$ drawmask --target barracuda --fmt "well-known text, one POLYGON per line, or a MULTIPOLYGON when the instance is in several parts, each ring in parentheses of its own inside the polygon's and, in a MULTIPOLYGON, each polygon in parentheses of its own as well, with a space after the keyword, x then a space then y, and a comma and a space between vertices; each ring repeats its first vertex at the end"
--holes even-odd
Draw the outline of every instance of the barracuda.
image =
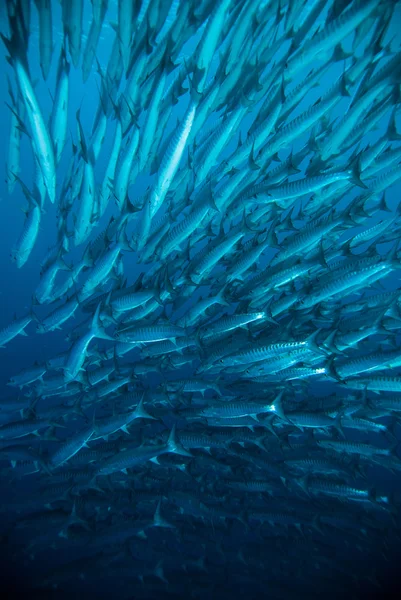
POLYGON ((22 99, 24 103, 27 117, 29 121, 32 134, 32 139, 35 153, 37 157, 49 197, 50 201, 54 204, 56 196, 56 184, 55 161, 53 150, 53 146, 35 93, 29 76, 26 55, 26 50, 16 22, 12 20, 12 36, 10 40, 1 35, 4 42, 10 55, 10 61, 14 69, 18 83, 22 99))
POLYGON ((99 475, 104 474, 108 474, 134 467, 164 454, 171 453, 186 456, 192 456, 181 444, 176 438, 175 431, 175 426, 170 433, 167 443, 163 445, 155 446, 148 446, 144 445, 121 452, 115 456, 105 460, 96 473, 99 475))
MULTIPOLYGON (((91 596, 158 597, 317 599, 359 598, 361 581, 385 598, 387 581, 378 567, 400 543, 398 500, 401 376, 400 330, 401 206, 398 199, 401 176, 399 3, 388 0, 66 0, 7 0, 3 5, 4 74, 10 82, 3 135, 7 161, 5 176, 11 199, 0 198, 3 278, 0 340, 7 393, 0 394, 0 457, 2 538, 25 583, 39 594, 62 589, 70 597, 91 596), (8 267, 5 263, 14 231, 16 241, 8 267)), ((5 569, 2 588, 17 594, 20 581, 5 569)))
POLYGON ((25 106, 19 92, 16 99, 14 96, 10 82, 8 82, 9 90, 9 94, 11 102, 11 118, 6 170, 7 170, 7 185, 8 193, 11 194, 14 189, 16 181, 16 175, 20 175, 20 156, 21 134, 21 130, 20 126, 24 119, 25 110, 25 106))

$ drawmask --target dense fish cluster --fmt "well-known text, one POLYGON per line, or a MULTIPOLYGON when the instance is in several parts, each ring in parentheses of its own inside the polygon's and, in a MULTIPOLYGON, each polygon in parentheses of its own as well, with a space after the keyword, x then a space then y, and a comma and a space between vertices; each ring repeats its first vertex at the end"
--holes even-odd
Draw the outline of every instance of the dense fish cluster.
POLYGON ((43 224, 51 219, 54 242, 44 257, 29 311, 0 328, 2 353, 17 335, 28 335, 36 347, 62 329, 64 347, 55 355, 9 374, 9 391, 1 393, 0 428, 1 516, 2 547, 34 588, 100 598, 357 598, 362 586, 379 592, 384 584, 376 565, 390 561, 400 540, 398 424, 401 407, 401 294, 400 197, 401 162, 400 87, 401 80, 400 5, 390 0, 121 0, 8 0, 2 36, 8 61, 10 133, 6 171, 7 189, 26 214, 12 253, 18 278, 31 266, 43 224), (38 89, 44 80, 51 92, 51 111, 38 89), (34 179, 27 177, 21 148, 32 160, 34 179), (104 47, 105 31, 113 43, 104 47))

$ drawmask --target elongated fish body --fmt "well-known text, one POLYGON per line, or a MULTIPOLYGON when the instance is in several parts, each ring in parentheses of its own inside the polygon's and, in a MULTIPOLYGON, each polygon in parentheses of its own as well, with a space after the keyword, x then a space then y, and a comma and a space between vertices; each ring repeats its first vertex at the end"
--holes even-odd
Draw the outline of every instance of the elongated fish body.
POLYGON ((39 19, 39 39, 40 61, 43 77, 46 81, 50 70, 53 47, 53 35, 52 12, 52 7, 51 0, 34 0, 38 11, 39 19))
POLYGON ((231 400, 233 401, 225 402, 220 404, 210 405, 205 408, 199 410, 199 414, 206 417, 210 417, 229 418, 236 417, 238 418, 250 415, 254 415, 266 413, 274 413, 274 408, 273 403, 252 402, 231 400))
MULTIPOLYGON (((362 114, 358 121, 358 124, 353 127, 352 133, 347 136, 342 146, 344 150, 351 148, 364 133, 365 132, 373 130, 384 116, 388 113, 392 104, 393 96, 387 91, 389 87, 384 84, 384 87, 379 91, 375 100, 376 106, 372 109, 366 111, 366 104, 362 114)), ((359 102, 357 108, 360 108, 359 102)))
POLYGON ((383 408, 389 411, 393 411, 398 412, 401 410, 401 396, 393 396, 381 395, 381 398, 376 398, 374 402, 374 406, 379 408, 383 408))
POLYGON ((128 432, 128 427, 135 418, 132 413, 122 414, 111 417, 104 418, 101 420, 97 420, 94 427, 94 433, 92 439, 95 440, 103 438, 107 441, 109 435, 121 430, 128 432))
POLYGON ((107 279, 119 256, 121 251, 121 246, 117 243, 114 247, 109 250, 99 259, 91 270, 83 285, 83 286, 79 294, 80 302, 90 296, 97 287, 107 279))
POLYGON ((18 34, 14 30, 11 40, 6 40, 3 38, 10 53, 11 60, 18 83, 22 99, 24 103, 27 117, 30 125, 34 150, 38 160, 43 176, 50 201, 54 204, 56 195, 56 184, 55 161, 52 143, 35 93, 28 74, 26 63, 23 56, 21 46, 22 42, 18 38, 18 34))
POLYGON ((216 304, 224 305, 228 305, 228 303, 224 296, 224 289, 220 293, 215 296, 210 296, 200 301, 183 316, 177 323, 181 325, 189 326, 193 326, 204 314, 210 307, 216 304))
POLYGON ((133 309, 130 315, 133 318, 128 321, 124 322, 125 325, 129 326, 136 322, 146 318, 146 317, 154 312, 159 305, 157 300, 152 299, 137 307, 133 309))
POLYGON ((200 334, 203 336, 208 336, 215 335, 222 332, 230 331, 238 327, 242 327, 255 321, 263 320, 266 316, 264 312, 255 312, 257 313, 241 314, 225 317, 209 325, 200 328, 200 334))
POLYGON ((182 447, 181 443, 176 440, 175 435, 175 427, 172 428, 167 444, 150 446, 145 445, 121 452, 117 455, 105 460, 99 467, 98 474, 109 474, 118 471, 122 471, 134 467, 166 453, 180 454, 186 456, 191 456, 189 452, 182 447))
POLYGON ((229 171, 232 167, 236 168, 250 156, 251 151, 255 154, 258 152, 268 138, 275 124, 282 109, 282 105, 281 102, 276 102, 266 121, 262 122, 259 127, 255 130, 253 134, 249 135, 247 139, 235 152, 227 161, 226 171, 229 171))
POLYGON ((196 114, 194 120, 190 133, 188 137, 188 143, 192 143, 195 138, 205 123, 214 103, 219 91, 217 87, 212 87, 202 98, 197 108, 196 114))
POLYGON ((4 4, 10 40, 2 34, 11 81, 7 111, 11 121, 5 177, 12 204, 0 197, 3 251, 22 207, 11 265, 4 269, 0 300, 4 305, 0 336, 8 393, 0 394, 0 508, 13 561, 23 567, 30 558, 34 588, 65 588, 75 597, 83 580, 88 597, 99 595, 99 580, 107 595, 161 598, 168 594, 198 598, 275 598, 279 600, 356 597, 360 580, 379 588, 369 556, 388 559, 400 537, 397 526, 401 399, 401 245, 401 122, 401 49, 397 26, 400 2, 382 0, 7 0, 4 4), (18 335, 23 336, 34 319, 37 336, 6 346, 18 335), (42 559, 60 548, 57 565, 42 559), (23 318, 7 318, 10 302, 23 318), (11 269, 22 283, 6 276, 11 269))
MULTIPOLYGON (((375 175, 382 170, 392 166, 394 162, 398 162, 401 158, 401 150, 398 148, 393 150, 387 150, 383 153, 383 148, 379 153, 376 159, 373 159, 372 163, 367 167, 364 173, 364 177, 369 177, 375 175)), ((387 143, 389 142, 386 138, 379 141, 387 143)), ((361 162, 363 164, 363 156, 361 162)), ((372 151, 375 149, 373 146, 372 151)))
MULTIPOLYGON (((249 378, 260 377, 267 375, 274 374, 304 361, 308 361, 312 358, 313 354, 308 348, 302 347, 287 353, 265 359, 263 362, 259 362, 253 365, 246 366, 244 373, 244 377, 251 377, 249 378)), ((240 368, 236 366, 227 369, 227 372, 236 371, 240 368)))
MULTIPOLYGON (((141 215, 139 222, 139 230, 137 238, 137 250, 139 254, 140 252, 141 259, 145 261, 149 256, 149 249, 147 245, 151 229, 152 222, 151 211, 151 199, 148 194, 145 198, 144 204, 142 208, 141 215)), ((153 244, 149 244, 150 247, 155 249, 157 248, 153 244)))
MULTIPOLYGON (((105 80, 102 81, 102 85, 109 95, 110 100, 115 103, 117 99, 117 89, 123 75, 124 68, 121 59, 119 38, 115 37, 109 56, 106 69, 105 80), (116 85, 111 85, 113 81, 116 85)), ((107 114, 109 115, 111 111, 108 110, 107 114)))
POLYGON ((106 171, 105 172, 102 185, 99 191, 99 203, 100 201, 99 214, 100 218, 104 214, 110 197, 112 193, 113 185, 117 163, 122 141, 122 126, 119 118, 116 123, 116 127, 114 141, 106 171))
POLYGON ((113 310, 113 312, 120 313, 130 310, 142 305, 150 299, 154 298, 155 292, 152 290, 146 290, 136 291, 127 289, 124 290, 117 296, 112 297, 110 304, 113 310))
POLYGON ((377 423, 368 419, 366 419, 350 416, 341 419, 341 425, 346 428, 356 429, 364 431, 372 431, 378 433, 387 433, 387 426, 381 423, 377 423))
POLYGON ((91 71, 97 48, 102 27, 102 23, 104 18, 107 7, 106 3, 102 1, 98 3, 98 10, 94 14, 87 39, 83 55, 82 66, 82 75, 84 84, 87 80, 91 71))
POLYGON ((244 3, 240 14, 234 25, 234 28, 232 38, 232 44, 230 48, 230 52, 225 65, 225 73, 228 74, 232 69, 236 63, 239 52, 249 34, 248 26, 252 18, 256 18, 256 13, 258 4, 255 0, 251 0, 244 3))
POLYGON ((371 390, 376 393, 380 393, 382 391, 392 392, 396 393, 401 392, 401 378, 396 376, 376 375, 368 375, 370 376, 346 380, 346 386, 352 389, 363 389, 371 390))
POLYGON ((332 109, 339 100, 339 96, 332 96, 329 92, 319 103, 314 105, 306 111, 281 128, 272 139, 260 152, 260 158, 258 161, 262 168, 266 167, 274 154, 284 146, 290 144, 292 140, 302 133, 306 131, 316 124, 322 116, 332 109))
POLYGON ((211 209, 211 207, 205 203, 204 203, 189 214, 187 218, 180 221, 177 225, 170 229, 167 235, 161 240, 160 245, 161 247, 160 256, 163 260, 184 241, 190 236, 201 223, 211 209))
POLYGON ((38 431, 49 426, 47 419, 41 420, 37 419, 35 420, 22 420, 6 424, 0 427, 0 439, 13 439, 23 437, 30 434, 38 431))
POLYGON ((40 304, 47 303, 52 300, 52 296, 53 288, 56 277, 58 273, 61 269, 69 269, 65 263, 62 258, 61 253, 60 253, 53 262, 49 264, 47 268, 42 274, 38 285, 35 291, 35 295, 36 301, 40 304))
POLYGON ((220 396, 222 395, 217 385, 211 382, 195 378, 191 380, 184 380, 170 381, 166 384, 167 390, 181 390, 187 392, 193 392, 198 391, 203 394, 207 389, 212 389, 220 396))
POLYGON ((162 204, 177 170, 194 120, 197 104, 192 101, 179 127, 169 143, 158 174, 156 183, 150 198, 150 213, 152 218, 156 213, 162 204))
POLYGON ((82 182, 84 174, 84 161, 81 159, 72 166, 73 170, 71 182, 69 183, 70 189, 70 196, 73 200, 78 197, 82 186, 82 182))
POLYGON ((224 0, 217 4, 204 30, 202 38, 197 52, 196 65, 198 71, 195 85, 199 93, 203 92, 205 86, 209 68, 220 36, 224 21, 225 16, 231 4, 231 0, 224 0))
POLYGON ((92 331, 89 332, 77 340, 73 345, 69 353, 68 359, 65 363, 63 367, 65 374, 65 381, 67 382, 75 380, 85 361, 88 347, 94 336, 92 331))
MULTIPOLYGON (((279 115, 279 122, 285 122, 287 118, 291 113, 294 108, 302 98, 306 86, 314 87, 318 84, 319 78, 327 72, 329 65, 325 64, 319 68, 312 71, 290 92, 286 96, 279 115)), ((341 82, 339 79, 339 86, 341 82)))
POLYGON ((170 340, 165 340, 158 342, 153 343, 149 346, 142 349, 141 354, 146 357, 153 357, 166 354, 166 355, 175 352, 181 352, 182 350, 190 347, 196 345, 196 341, 195 338, 189 338, 181 337, 174 341, 170 340))
POLYGON ((363 340, 369 337, 378 333, 378 326, 376 325, 372 327, 367 327, 363 329, 335 336, 334 341, 334 345, 338 350, 343 351, 354 346, 356 346, 363 340))
POLYGON ((22 335, 27 335, 24 330, 29 324, 33 319, 33 314, 30 313, 19 319, 16 319, 0 331, 0 347, 3 347, 10 341, 19 334, 22 335))
POLYGON ((77 69, 80 57, 82 34, 82 24, 84 0, 66 0, 63 4, 63 9, 65 6, 64 21, 64 26, 68 39, 68 48, 75 68, 77 69))
POLYGON ((143 2, 141 2, 141 4, 137 17, 135 25, 135 29, 138 31, 140 29, 147 14, 151 0, 143 0, 143 2))
POLYGON ((342 497, 358 501, 362 501, 369 500, 371 495, 368 489, 364 488, 360 488, 327 480, 321 480, 314 477, 307 480, 306 487, 307 485, 307 491, 312 494, 319 494, 336 497, 342 497))
POLYGON ((305 471, 310 472, 314 474, 321 473, 326 475, 332 473, 349 475, 352 467, 349 466, 341 460, 337 460, 333 457, 328 458, 328 457, 318 455, 316 456, 303 455, 293 458, 285 458, 285 463, 290 467, 304 472, 305 471))
POLYGON ((43 376, 47 369, 46 365, 35 365, 35 366, 25 369, 16 375, 10 378, 10 380, 7 385, 17 386, 21 388, 32 383, 43 376))
POLYGON ((205 180, 211 169, 214 165, 218 157, 226 145, 229 139, 232 135, 243 116, 249 108, 240 106, 238 109, 232 111, 230 115, 222 124, 213 135, 210 140, 205 146, 202 153, 198 158, 195 154, 194 158, 196 171, 196 177, 199 182, 205 180))
POLYGON ((18 268, 20 268, 27 262, 36 242, 40 228, 41 216, 41 208, 37 205, 33 204, 27 211, 23 228, 13 250, 12 256, 15 261, 18 268))
POLYGON ((84 163, 82 184, 79 196, 79 204, 76 216, 76 224, 74 234, 74 240, 76 245, 80 244, 87 240, 92 230, 92 221, 91 221, 95 205, 95 193, 96 195, 94 172, 93 165, 89 159, 89 161, 84 163))
POLYGON ((112 394, 118 390, 122 387, 132 382, 132 376, 131 374, 124 377, 117 378, 104 383, 97 388, 96 393, 98 399, 103 398, 112 394))
MULTIPOLYGON (((146 246, 140 255, 142 261, 146 263, 154 254, 158 245, 170 229, 170 224, 168 215, 164 215, 159 219, 154 220, 153 225, 146 230, 151 232, 146 242, 146 246)), ((147 197, 143 210, 147 210, 146 220, 150 220, 150 207, 147 197)), ((141 234, 138 235, 138 246, 140 237, 141 239, 141 234)))
POLYGON ((132 170, 136 153, 138 148, 139 138, 139 131, 137 127, 134 127, 134 129, 123 153, 122 160, 118 169, 115 185, 115 193, 120 210, 127 197, 131 171, 132 170))
POLYGON ((43 213, 46 198, 47 194, 46 186, 40 166, 37 158, 35 155, 35 171, 33 188, 34 192, 34 198, 41 208, 43 213))
POLYGON ((245 235, 245 231, 237 231, 232 235, 227 237, 227 239, 223 241, 204 256, 189 273, 190 279, 195 283, 199 284, 206 275, 231 248, 245 235))
POLYGON ((6 172, 8 193, 11 194, 14 190, 16 179, 15 175, 19 175, 21 166, 20 163, 20 147, 21 137, 20 122, 23 122, 25 113, 25 106, 19 93, 16 100, 15 99, 10 86, 9 91, 12 104, 12 109, 10 119, 10 134, 8 148, 6 172))
POLYGON ((135 344, 140 343, 158 342, 163 340, 170 339, 174 340, 177 337, 185 336, 186 332, 183 328, 176 326, 167 324, 165 325, 160 325, 144 327, 138 326, 132 328, 128 328, 117 332, 118 341, 135 344))
POLYGON ((169 10, 166 16, 163 24, 160 30, 157 35, 156 40, 156 44, 159 45, 166 39, 170 31, 174 24, 177 17, 178 8, 180 7, 180 0, 172 0, 169 10))
POLYGON ((321 288, 321 290, 316 292, 316 294, 312 294, 302 301, 302 307, 310 307, 319 302, 344 291, 354 286, 362 283, 373 276, 378 276, 378 278, 384 273, 389 270, 389 266, 385 262, 381 262, 365 267, 360 270, 347 273, 335 280, 330 281, 321 288))
POLYGON ((55 301, 66 295, 71 289, 75 284, 82 270, 86 269, 89 265, 83 260, 71 270, 70 274, 67 277, 64 282, 58 285, 54 284, 54 285, 49 297, 50 301, 55 301))
POLYGON ((102 105, 100 108, 100 116, 98 121, 92 134, 90 142, 90 147, 93 157, 94 164, 98 158, 105 139, 108 121, 107 116, 102 105))
POLYGON ((257 383, 266 383, 283 382, 287 381, 308 379, 312 377, 318 379, 324 379, 327 373, 325 367, 320 367, 316 368, 310 367, 298 367, 287 367, 281 370, 271 374, 254 377, 253 381, 257 383))
POLYGON ((302 348, 308 346, 308 341, 300 341, 298 342, 294 341, 292 342, 272 344, 267 346, 261 346, 253 348, 238 354, 232 354, 219 361, 220 365, 228 366, 238 364, 247 364, 262 361, 273 356, 288 352, 294 349, 302 348))
POLYGON ((304 48, 298 51, 289 62, 285 74, 286 79, 290 79, 300 69, 305 67, 311 63, 318 55, 332 48, 358 26, 363 20, 367 18, 370 14, 379 4, 379 0, 357 0, 352 3, 351 7, 328 25, 320 32, 311 39, 304 48))
MULTIPOLYGON (((330 174, 303 179, 276 188, 272 188, 267 191, 267 201, 276 200, 283 201, 302 196, 319 190, 323 187, 337 181, 348 180, 352 176, 348 173, 333 173, 335 174, 330 174)), ((258 200, 260 202, 259 197, 258 200)))
POLYGON ((115 365, 106 365, 87 372, 87 377, 88 383, 92 386, 94 386, 101 382, 101 381, 108 380, 109 375, 115 371, 115 365))
POLYGON ((64 48, 63 48, 60 56, 57 76, 56 91, 52 116, 51 127, 51 134, 54 146, 55 157, 56 165, 60 162, 61 155, 66 141, 67 131, 68 106, 69 102, 69 76, 70 66, 67 61, 64 48))
POLYGON ((384 173, 378 176, 377 178, 370 182, 370 185, 368 186, 367 197, 374 197, 375 195, 379 195, 388 187, 397 181, 401 178, 401 168, 399 163, 398 165, 390 169, 384 173))
POLYGON ((92 320, 90 330, 77 340, 72 346, 62 367, 64 372, 64 381, 68 383, 77 379, 81 370, 85 361, 90 342, 96 337, 101 337, 105 339, 110 339, 105 332, 99 317, 100 309, 100 305, 99 303, 92 320))
POLYGON ((381 92, 385 88, 385 84, 381 84, 368 91, 358 103, 347 114, 339 125, 334 131, 332 135, 324 143, 324 145, 321 150, 321 157, 323 161, 327 160, 331 156, 340 152, 341 145, 349 134, 350 134, 355 124, 357 123, 361 116, 367 109, 371 103, 381 92))
POLYGON ((325 448, 329 448, 335 451, 340 453, 344 452, 348 454, 359 454, 364 456, 368 456, 378 455, 387 456, 391 455, 391 450, 388 448, 382 448, 376 447, 372 445, 360 442, 345 441, 337 440, 321 440, 317 442, 320 447, 325 448))
POLYGON ((135 409, 129 413, 118 414, 111 417, 104 418, 95 422, 94 429, 93 440, 100 438, 107 438, 111 434, 116 432, 120 429, 128 433, 127 427, 135 420, 140 418, 153 420, 154 418, 143 408, 143 397, 135 409))
POLYGON ((317 263, 303 261, 305 262, 295 264, 291 266, 286 266, 279 264, 266 272, 262 272, 247 282, 240 288, 239 293, 242 297, 247 297, 256 299, 271 290, 279 288, 288 283, 312 271, 314 266, 317 263))
POLYGON ((84 429, 73 436, 59 447, 51 456, 49 462, 50 468, 54 469, 62 465, 79 452, 86 444, 92 436, 94 431, 93 426, 84 429))
POLYGON ((59 308, 55 309, 52 313, 42 320, 37 329, 38 333, 44 333, 48 331, 52 331, 61 328, 61 325, 71 318, 74 314, 79 305, 78 301, 76 297, 72 297, 72 298, 59 308))
POLYGON ((129 0, 118 0, 118 34, 120 45, 120 49, 124 70, 127 71, 129 62, 132 38, 133 36, 135 22, 134 15, 134 3, 129 0))
POLYGON ((400 359, 400 355, 398 351, 391 351, 387 352, 378 352, 370 354, 367 356, 357 357, 342 364, 335 368, 340 378, 345 379, 367 371, 385 369, 392 366, 396 366, 400 359))
POLYGON ((354 248, 364 243, 373 239, 377 236, 386 231, 391 231, 391 228, 394 223, 396 219, 392 218, 381 221, 375 225, 372 226, 356 235, 351 239, 349 244, 350 248, 354 248))
POLYGON ((140 87, 146 75, 146 70, 144 74, 146 63, 147 55, 144 49, 139 55, 138 55, 132 68, 126 85, 125 93, 126 101, 122 103, 121 112, 121 121, 124 136, 126 134, 132 122, 132 110, 135 109, 139 101, 139 97, 140 87))
POLYGON ((314 221, 310 222, 301 232, 288 239, 288 241, 284 248, 274 257, 270 263, 271 267, 304 250, 313 245, 325 235, 326 235, 338 225, 338 223, 331 214, 329 217, 318 222, 314 221))
POLYGON ((147 110, 146 119, 140 138, 139 157, 139 170, 140 172, 145 168, 150 154, 150 150, 154 139, 155 133, 158 123, 158 119, 160 111, 160 107, 165 87, 166 77, 166 73, 164 69, 158 76, 155 87, 152 93, 151 101, 147 110))
POLYGON ((292 423, 298 427, 303 428, 323 428, 336 427, 338 424, 335 419, 325 414, 302 412, 295 411, 286 413, 286 418, 292 423))

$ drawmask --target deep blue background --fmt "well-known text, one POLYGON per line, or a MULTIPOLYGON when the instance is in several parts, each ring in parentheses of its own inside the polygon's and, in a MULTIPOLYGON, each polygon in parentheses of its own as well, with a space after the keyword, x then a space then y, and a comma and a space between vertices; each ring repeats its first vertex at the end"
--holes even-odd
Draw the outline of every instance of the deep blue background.
MULTIPOLYGON (((42 218, 41 230, 35 247, 26 265, 20 271, 10 259, 10 252, 22 228, 24 217, 21 208, 27 203, 18 184, 9 197, 3 176, 0 181, 0 328, 6 326, 16 314, 18 318, 30 310, 32 296, 39 281, 40 264, 47 250, 56 240, 56 206, 52 206, 47 199, 45 206, 46 213, 42 218)), ((66 324, 64 330, 40 335, 35 334, 35 323, 30 324, 27 329, 28 337, 19 336, 0 350, 0 394, 9 395, 17 392, 5 385, 10 377, 36 361, 41 362, 69 347, 65 339, 66 333, 79 322, 80 315, 77 311, 77 317, 66 324)), ((50 93, 54 94, 58 58, 62 42, 61 9, 59 2, 53 2, 53 37, 55 45, 50 75, 47 82, 43 82, 39 66, 37 11, 33 3, 29 52, 29 58, 32 80, 37 79, 36 90, 44 116, 50 116, 52 106, 50 93)), ((75 112, 82 105, 81 118, 84 129, 88 136, 92 129, 93 118, 98 101, 97 75, 94 69, 87 82, 83 85, 80 64, 77 71, 71 63, 70 85, 69 127, 75 142, 77 138, 75 112)), ((4 47, 0 46, 1 81, 0 86, 0 130, 2 137, 0 148, 0 166, 6 164, 10 114, 5 102, 9 102, 5 73, 9 74, 15 91, 15 82, 11 68, 6 64, 4 47)), ((115 34, 109 23, 117 21, 116 3, 110 1, 97 52, 101 66, 106 67, 115 34)), ((333 66, 322 80, 319 87, 310 91, 295 112, 291 115, 291 119, 317 99, 342 71, 342 63, 333 66)), ((30 188, 33 180, 33 167, 32 152, 29 140, 22 134, 21 149, 21 178, 30 188)), ((96 165, 97 183, 101 183, 113 137, 115 122, 109 122, 104 145, 96 165)), ((68 138, 57 173, 58 191, 71 155, 71 144, 68 138)), ((140 196, 153 179, 142 177, 130 190, 130 196, 133 200, 140 196)), ((391 207, 395 207, 401 200, 401 183, 399 182, 388 191, 387 200, 391 207)), ((392 47, 399 47, 401 38, 400 29, 395 25, 401 22, 401 11, 398 6, 393 29, 389 31, 388 37, 396 36, 392 47)), ((135 257, 131 256, 124 259, 127 282, 132 283, 138 270, 134 265, 135 257)), ((181 118, 188 102, 188 96, 182 98, 174 109, 169 128, 174 127, 177 115, 181 118)), ((374 142, 385 132, 388 122, 388 115, 374 133, 364 138, 364 142, 374 142)), ((91 22, 92 8, 90 2, 85 2, 84 33, 88 31, 91 22)), ((3 3, 0 4, 0 28, 3 33, 8 34, 7 20, 3 3)), ((387 288, 399 287, 400 272, 398 271, 384 282, 387 288)), ((115 209, 111 203, 109 209, 96 229, 94 236, 102 229, 115 209)), ((301 148, 309 136, 309 132, 294 142, 294 152, 301 148)), ((82 252, 81 248, 67 256, 67 262, 78 259, 82 252)), ((318 386, 322 395, 331 391, 332 385, 323 383, 318 386)), ((339 104, 331 118, 341 114, 346 106, 346 100, 339 104)), ((34 308, 39 316, 45 315, 51 310, 47 307, 34 308)), ((397 116, 398 129, 401 133, 401 118, 397 116)), ((344 43, 345 50, 350 48, 350 39, 344 43)), ((284 159, 289 150, 279 154, 284 159)), ((234 139, 231 146, 237 145, 234 139)))

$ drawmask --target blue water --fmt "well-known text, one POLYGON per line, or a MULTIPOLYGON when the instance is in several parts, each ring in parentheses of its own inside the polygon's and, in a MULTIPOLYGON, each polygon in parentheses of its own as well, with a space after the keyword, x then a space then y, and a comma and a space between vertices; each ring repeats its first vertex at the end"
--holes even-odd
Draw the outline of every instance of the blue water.
MULTIPOLYGON (((141 516, 135 509, 135 492, 131 503, 110 526, 120 527, 125 517, 131 524, 144 516, 151 520, 159 498, 163 495, 162 514, 176 529, 154 528, 147 530, 147 539, 137 537, 133 547, 118 541, 112 554, 123 556, 121 573, 109 578, 91 576, 87 582, 81 579, 79 565, 67 584, 63 581, 56 590, 50 585, 40 586, 52 570, 80 557, 87 558, 85 543, 53 548, 50 540, 34 557, 25 547, 42 529, 20 533, 16 543, 10 526, 29 513, 44 509, 46 496, 37 504, 37 483, 51 482, 44 472, 16 480, 10 477, 10 462, 0 461, 1 547, 5 597, 103 598, 234 598, 236 589, 240 598, 303 598, 308 596, 334 598, 345 595, 351 580, 350 597, 382 598, 397 585, 400 541, 399 504, 401 500, 400 471, 392 473, 375 465, 368 466, 368 487, 392 498, 396 510, 393 515, 373 510, 371 518, 378 525, 375 530, 358 523, 358 503, 338 501, 324 506, 335 515, 346 511, 355 520, 357 535, 340 527, 326 528, 322 536, 317 529, 292 527, 246 528, 236 518, 191 520, 191 509, 184 508, 187 520, 180 518, 179 505, 174 508, 160 491, 148 483, 146 489, 154 492, 155 501, 145 504, 145 514, 141 516), (137 569, 140 560, 144 583, 127 575, 129 568, 137 569), (197 528, 212 532, 207 546, 201 536, 196 546, 197 528), (314 540, 317 540, 317 555, 325 558, 317 567, 314 563, 314 540), (192 523, 193 531, 184 544, 183 537, 192 523), (157 577, 160 560, 164 568, 164 578, 157 577)), ((3 177, 0 181, 0 329, 30 311, 34 292, 40 280, 41 263, 49 247, 56 243, 57 206, 47 200, 38 238, 27 264, 19 271, 9 256, 23 225, 25 200, 19 184, 9 196, 3 177)), ((26 327, 27 337, 19 335, 1 349, 0 392, 1 398, 27 393, 6 385, 11 377, 36 362, 41 364, 71 347, 65 336, 89 315, 78 310, 62 329, 41 335, 35 334, 35 322, 26 327)), ((59 189, 71 156, 71 136, 77 142, 76 112, 80 107, 82 127, 89 137, 98 100, 98 76, 94 67, 88 81, 83 84, 81 70, 71 64, 68 138, 57 173, 59 189)), ((39 38, 37 12, 32 2, 29 50, 29 64, 38 100, 46 119, 50 116, 56 80, 57 62, 63 36, 60 2, 52 2, 54 50, 49 78, 44 82, 39 67, 39 38)), ((10 112, 6 105, 9 101, 6 76, 15 84, 11 67, 7 65, 5 47, 0 45, 0 60, 3 75, 0 90, 0 129, 2 137, 0 164, 6 165, 10 112)), ((101 66, 105 70, 115 35, 112 24, 117 22, 117 3, 110 0, 96 55, 101 66)), ((292 114, 293 119, 317 100, 343 70, 343 61, 331 66, 317 87, 309 91, 292 114)), ((340 393, 338 383, 332 379, 322 379, 300 389, 299 399, 340 393)), ((28 137, 23 134, 21 140, 21 178, 29 188, 34 176, 33 155, 28 137)), ((111 121, 95 169, 96 182, 100 183, 109 157, 115 126, 111 121)), ((124 253, 124 273, 130 285, 142 271, 135 253, 124 253)), ((214 467, 202 464, 197 475, 202 477, 193 487, 218 497, 218 481, 208 488, 207 479, 214 467)), ((130 200, 139 199, 154 182, 156 177, 142 174, 129 190, 130 200)), ((186 92, 174 107, 166 131, 166 137, 184 115, 190 99, 186 92)), ((401 12, 398 5, 386 37, 392 40, 392 48, 399 52, 401 12)), ((160 372, 139 377, 133 389, 156 389, 162 379, 160 372)), ((289 495, 260 495, 261 506, 288 507, 289 495)), ((363 147, 385 135, 390 111, 374 130, 363 137, 363 147)), ((401 184, 399 180, 386 191, 386 203, 394 211, 401 199, 401 184)), ((112 199, 106 212, 94 229, 91 240, 106 227, 112 216, 119 216, 112 199)), ((294 494, 309 511, 318 515, 323 509, 318 499, 294 494)), ((347 439, 375 444, 376 434, 347 430, 347 439)), ((381 280, 385 290, 399 289, 400 269, 381 280)), ((188 366, 167 375, 167 379, 191 378, 195 372, 188 366)), ((245 492, 234 510, 242 516, 250 510, 249 496, 245 492)), ((171 425, 176 418, 172 415, 151 429, 154 437, 171 425)), ((296 139, 291 149, 295 155, 309 139, 310 130, 296 139)), ((67 254, 66 263, 75 265, 84 252, 81 246, 67 254)), ((92 13, 91 2, 85 2, 84 33, 88 31, 92 13)), ((237 147, 237 134, 227 145, 219 160, 223 160, 237 147)), ((0 30, 8 35, 6 9, 1 3, 0 30)), ((395 424, 394 435, 400 441, 399 421, 393 416, 378 422, 395 424)), ((139 423, 132 436, 148 436, 149 428, 139 423)), ((344 102, 329 114, 330 122, 345 112, 344 102)), ((48 306, 33 306, 39 320, 50 312, 48 306)), ((116 488, 110 487, 100 497, 114 503, 116 488)), ((145 469, 134 474, 135 488, 141 489, 145 469)), ((133 365, 132 353, 119 359, 121 367, 133 365)), ((102 531, 95 517, 89 519, 94 536, 102 531)), ((181 485, 180 474, 176 468, 174 478, 163 484, 181 485)), ((184 52, 190 54, 197 43, 195 38, 185 45, 184 52)), ((74 422, 62 434, 63 438, 79 429, 74 422)), ((272 254, 271 250, 260 261, 258 269, 264 268, 272 254)), ((196 291, 187 305, 194 304, 205 289, 196 291)), ((213 451, 211 455, 224 464, 226 451, 219 454, 213 451)), ((98 571, 103 574, 110 567, 99 559, 98 571)), ((226 489, 221 506, 230 503, 230 491, 226 489)), ((246 133, 251 115, 244 118, 241 130, 246 133)), ((281 161, 288 157, 290 148, 280 151, 281 161)), ((343 44, 345 51, 351 51, 350 36, 343 44)), ((217 69, 219 59, 216 52, 211 72, 217 69)), ((399 332, 393 339, 394 347, 400 347, 399 332)), ((371 351, 379 351, 377 340, 372 340, 371 351)), ((401 121, 398 103, 397 128, 401 133, 401 121)), ((55 448, 44 441, 42 449, 51 451, 55 448)), ((68 497, 67 508, 71 512, 74 501, 68 497)), ((105 553, 110 549, 107 542, 99 550, 105 553)), ((369 226, 384 217, 375 215, 369 226)), ((207 121, 212 128, 217 114, 207 121)), ((158 476, 158 469, 149 470, 149 474, 158 476)), ((381 252, 386 253, 392 245, 387 244, 381 252)), ((301 207, 297 201, 294 218, 301 207)), ((401 374, 397 367, 391 374, 401 374)), ((137 125, 143 124, 143 114, 137 125)), ((55 542, 61 541, 55 532, 55 542)))

